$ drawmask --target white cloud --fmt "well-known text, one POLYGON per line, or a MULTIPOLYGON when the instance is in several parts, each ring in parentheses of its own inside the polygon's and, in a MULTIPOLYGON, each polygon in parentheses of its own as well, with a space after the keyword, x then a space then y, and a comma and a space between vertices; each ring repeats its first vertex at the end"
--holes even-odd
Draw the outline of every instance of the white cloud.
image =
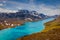
POLYGON ((16 11, 15 10, 11 10, 2 8, 0 8, 0 13, 15 13, 16 11))
POLYGON ((7 0, 0 0, 1 1, 9 1, 7 0))
POLYGON ((8 1, 3 1, 3 3, 6 3, 8 1))
POLYGON ((43 13, 47 15, 51 15, 49 16, 54 15, 59 15, 60 13, 60 9, 56 8, 55 9, 53 5, 53 7, 45 5, 40 5, 39 8, 38 12, 43 13))
POLYGON ((0 6, 4 6, 4 4, 0 3, 0 6))
POLYGON ((22 5, 18 6, 18 8, 23 9, 35 10, 36 11, 40 13, 42 13, 50 16, 55 15, 59 15, 60 13, 60 9, 57 8, 53 6, 48 6, 44 4, 36 5, 32 5, 34 4, 30 5, 32 4, 20 4, 22 5))
MULTIPOLYGON (((52 16, 50 15, 54 15, 58 14, 59 16, 60 12, 60 5, 54 6, 53 6, 49 5, 51 6, 43 4, 37 5, 33 4, 33 1, 31 4, 31 2, 32 0, 30 2, 30 3, 26 4, 28 3, 24 3, 14 2, 9 1, 8 3, 10 3, 10 4, 15 6, 12 8, 19 9, 23 9, 34 10, 40 13, 44 13, 44 14, 48 15, 52 16)), ((6 12, 13 12, 11 10, 7 10, 6 8, 6 12)), ((0 11, 1 11, 1 10, 0 9, 0 11)))

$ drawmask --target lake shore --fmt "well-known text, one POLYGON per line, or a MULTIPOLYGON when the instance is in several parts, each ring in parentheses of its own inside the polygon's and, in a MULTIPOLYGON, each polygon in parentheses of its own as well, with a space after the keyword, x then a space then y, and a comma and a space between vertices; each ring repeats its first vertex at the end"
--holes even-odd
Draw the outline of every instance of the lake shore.
POLYGON ((25 22, 36 22, 44 19, 33 20, 27 19, 26 20, 22 20, 18 18, 10 18, 4 19, 6 18, 1 18, 0 21, 0 30, 2 30, 8 28, 13 28, 17 26, 24 25, 25 22))
POLYGON ((19 40, 60 40, 60 34, 59 36, 60 30, 59 32, 60 28, 60 17, 58 17, 58 18, 52 21, 45 23, 45 27, 46 26, 44 30, 41 32, 27 36, 20 38, 16 39, 19 40))
POLYGON ((43 32, 41 31, 45 29, 44 23, 54 20, 54 18, 47 18, 49 19, 42 20, 35 22, 26 22, 23 24, 22 25, 11 28, 7 28, 0 31, 0 40, 7 40, 7 39, 10 40, 17 40, 15 39, 20 38, 24 36, 29 35, 35 34, 41 32, 43 32), (36 24, 36 25, 35 26, 35 24, 36 24), (8 38, 8 36, 9 36, 9 37, 8 38), (5 39, 3 39, 3 38, 4 38, 5 39))
POLYGON ((8 28, 12 28, 18 26, 23 25, 25 21, 23 20, 22 20, 15 18, 10 18, 6 19, 0 19, 0 30, 2 30, 8 28))

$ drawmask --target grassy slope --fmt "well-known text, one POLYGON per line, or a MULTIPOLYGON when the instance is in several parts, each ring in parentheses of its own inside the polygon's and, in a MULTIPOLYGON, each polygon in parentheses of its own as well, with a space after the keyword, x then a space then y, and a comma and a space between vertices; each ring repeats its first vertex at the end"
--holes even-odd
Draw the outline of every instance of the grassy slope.
POLYGON ((60 17, 59 17, 53 21, 49 22, 45 24, 46 26, 45 31, 44 29, 41 33, 31 34, 33 35, 23 37, 17 40, 60 40, 60 17))
POLYGON ((44 24, 46 25, 45 30, 42 31, 45 32, 51 30, 55 28, 60 28, 60 17, 58 17, 58 18, 50 22, 44 24))

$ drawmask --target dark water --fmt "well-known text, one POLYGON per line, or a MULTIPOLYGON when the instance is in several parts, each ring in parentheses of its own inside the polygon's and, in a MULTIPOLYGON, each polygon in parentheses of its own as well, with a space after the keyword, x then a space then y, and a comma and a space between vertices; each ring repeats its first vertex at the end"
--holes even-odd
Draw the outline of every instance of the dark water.
POLYGON ((0 40, 16 40, 16 38, 18 38, 22 37, 26 35, 30 35, 34 33, 40 32, 44 29, 45 29, 44 23, 54 20, 54 18, 48 18, 50 19, 41 20, 43 21, 39 20, 41 21, 31 22, 27 22, 23 24, 25 25, 17 26, 14 28, 8 28, 0 31, 0 40))

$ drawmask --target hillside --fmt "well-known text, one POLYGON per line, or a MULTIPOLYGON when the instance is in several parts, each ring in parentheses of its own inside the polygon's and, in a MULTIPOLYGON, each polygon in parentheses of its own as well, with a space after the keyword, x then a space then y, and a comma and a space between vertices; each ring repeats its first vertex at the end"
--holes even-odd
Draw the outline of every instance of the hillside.
POLYGON ((39 13, 35 11, 23 10, 19 10, 18 12, 14 13, 0 13, 0 30, 7 28, 9 28, 22 25, 23 24, 25 23, 23 22, 30 21, 36 21, 47 18, 47 16, 43 14, 37 14, 39 13))
POLYGON ((45 23, 45 27, 46 25, 45 30, 43 30, 43 32, 56 28, 60 28, 60 15, 59 17, 52 21, 45 23))
POLYGON ((9 18, 7 19, 0 19, 0 30, 4 29, 9 28, 15 27, 23 24, 25 21, 17 18, 9 18))
POLYGON ((60 17, 59 17, 54 20, 50 22, 45 23, 46 26, 44 30, 40 33, 38 33, 27 36, 17 39, 18 40, 60 40, 60 17))

